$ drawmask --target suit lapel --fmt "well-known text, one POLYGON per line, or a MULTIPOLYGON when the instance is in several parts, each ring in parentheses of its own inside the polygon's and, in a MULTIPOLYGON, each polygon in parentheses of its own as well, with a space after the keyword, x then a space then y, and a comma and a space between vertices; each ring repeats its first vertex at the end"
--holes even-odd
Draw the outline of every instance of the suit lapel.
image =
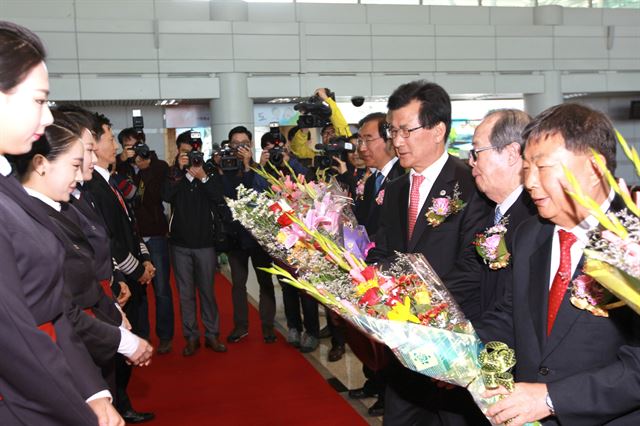
POLYGON ((398 196, 398 202, 397 206, 399 214, 398 223, 399 221, 399 230, 401 233, 403 244, 404 251, 408 251, 406 249, 408 245, 407 231, 408 223, 407 219, 410 184, 409 183, 409 176, 407 175, 402 177, 399 183, 398 196))
MULTIPOLYGON (((576 321, 581 315, 587 312, 577 308, 572 305, 570 301, 571 289, 571 282, 568 286, 559 309, 550 335, 544 348, 542 360, 549 356, 571 329, 576 321)), ((584 255, 577 266, 572 278, 572 280, 581 274, 584 259, 584 255)))
MULTIPOLYGON (((432 199, 441 196, 442 190, 448 195, 452 197, 455 178, 455 167, 450 156, 433 184, 423 206, 418 214, 412 236, 408 244, 408 252, 411 252, 415 247, 417 243, 421 238, 423 233, 427 231, 427 229, 432 227, 428 223, 425 216, 430 205, 431 207, 432 199)), ((407 202, 408 204, 409 189, 407 189, 407 202)), ((406 213, 405 215, 405 222, 407 222, 406 213)))
MULTIPOLYGON (((554 226, 550 224, 544 224, 536 239, 536 244, 537 248, 533 251, 530 258, 529 281, 529 306, 530 314, 541 350, 546 339, 546 333, 548 297, 549 290, 548 285, 550 277, 549 272, 551 257, 551 251, 554 226)), ((515 285, 519 285, 516 281, 515 285)))

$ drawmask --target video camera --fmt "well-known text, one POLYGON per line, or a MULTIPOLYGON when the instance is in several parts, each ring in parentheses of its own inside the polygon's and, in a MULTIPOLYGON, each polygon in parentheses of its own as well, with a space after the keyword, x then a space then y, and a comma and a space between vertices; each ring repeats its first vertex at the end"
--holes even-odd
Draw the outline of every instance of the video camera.
POLYGON ((135 131, 135 135, 136 142, 131 148, 135 153, 135 157, 128 159, 132 161, 137 156, 138 156, 145 160, 150 158, 150 150, 149 146, 145 143, 146 138, 143 130, 144 128, 144 123, 142 115, 140 110, 132 110, 132 127, 135 131))
POLYGON ((348 138, 341 136, 332 139, 326 144, 316 144, 315 149, 321 153, 314 157, 314 164, 317 169, 328 169, 332 166, 334 157, 338 157, 343 161, 347 161, 346 154, 349 153, 354 152, 356 147, 350 142, 348 138))
MULTIPOLYGON (((300 102, 294 106, 294 110, 299 111, 300 115, 297 122, 297 126, 302 129, 307 128, 320 128, 330 123, 331 112, 331 108, 316 94, 300 102)), ((335 101, 335 94, 328 89, 325 88, 327 95, 335 101)))

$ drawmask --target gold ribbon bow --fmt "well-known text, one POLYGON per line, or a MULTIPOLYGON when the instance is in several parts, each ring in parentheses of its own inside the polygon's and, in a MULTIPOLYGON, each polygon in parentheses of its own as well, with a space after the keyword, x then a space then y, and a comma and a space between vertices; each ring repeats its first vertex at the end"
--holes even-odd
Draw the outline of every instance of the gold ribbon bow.
POLYGON ((515 352, 505 344, 501 342, 492 341, 487 343, 485 347, 479 354, 479 360, 481 368, 481 376, 487 389, 495 389, 503 385, 507 390, 512 391, 514 387, 514 379, 510 371, 516 364, 515 352))

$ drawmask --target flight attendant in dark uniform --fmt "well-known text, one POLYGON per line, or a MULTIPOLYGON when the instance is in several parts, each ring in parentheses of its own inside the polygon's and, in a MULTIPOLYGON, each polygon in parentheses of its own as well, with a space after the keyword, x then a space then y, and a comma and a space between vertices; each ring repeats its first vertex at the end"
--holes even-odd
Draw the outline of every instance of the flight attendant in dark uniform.
POLYGON ((24 425, 124 425, 110 403, 111 396, 84 346, 80 341, 63 311, 62 295, 63 287, 63 253, 61 242, 51 230, 53 226, 49 219, 37 206, 11 174, 11 167, 4 155, 19 155, 28 152, 52 120, 47 104, 49 89, 47 70, 44 62, 45 52, 39 39, 32 32, 14 24, 0 21, 0 254, 0 379, 0 422, 3 426, 24 425))
POLYGON ((62 112, 53 111, 54 123, 46 128, 43 136, 34 143, 30 152, 14 158, 15 167, 19 178, 28 194, 39 201, 40 206, 67 239, 65 243, 64 278, 66 293, 69 297, 65 297, 65 313, 72 323, 76 332, 86 346, 96 364, 103 368, 114 364, 115 353, 121 353, 136 365, 148 365, 152 352, 150 345, 146 344, 124 327, 120 327, 125 319, 112 299, 105 294, 96 277, 93 249, 79 225, 80 213, 68 203, 71 192, 76 189, 76 183, 83 178, 83 160, 85 148, 81 138, 81 129, 62 112), (46 173, 45 168, 50 168, 52 173, 46 173))

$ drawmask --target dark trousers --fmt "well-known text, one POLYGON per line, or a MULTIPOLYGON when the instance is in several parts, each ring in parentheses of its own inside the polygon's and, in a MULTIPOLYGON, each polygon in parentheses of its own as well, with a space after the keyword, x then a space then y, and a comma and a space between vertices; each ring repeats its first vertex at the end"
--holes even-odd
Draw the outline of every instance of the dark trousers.
POLYGON ((288 284, 281 282, 285 314, 287 321, 287 325, 289 329, 296 329, 301 332, 303 331, 303 325, 307 333, 317 338, 319 337, 319 323, 318 304, 316 300, 302 291, 288 284))
POLYGON ((188 340, 198 340, 200 336, 197 320, 197 314, 196 291, 199 295, 201 320, 205 328, 205 337, 210 338, 219 336, 219 314, 214 292, 214 278, 216 263, 216 255, 213 247, 192 249, 174 245, 170 245, 170 249, 174 272, 179 295, 182 320, 183 336, 188 340))
POLYGON ((152 282, 154 292, 156 307, 156 334, 160 340, 172 340, 174 333, 174 312, 171 287, 170 282, 170 264, 168 242, 167 238, 163 236, 150 237, 146 244, 149 250, 152 263, 156 269, 156 274, 152 282))
POLYGON ((325 315, 328 327, 331 333, 331 341, 332 347, 340 346, 344 346, 346 341, 343 325, 338 315, 332 312, 329 308, 325 307, 325 315))
POLYGON ((378 394, 378 399, 385 401, 384 400, 386 384, 384 374, 380 371, 375 371, 363 364, 362 370, 366 379, 366 380, 363 386, 368 392, 378 394))
POLYGON ((253 248, 244 250, 243 249, 233 250, 227 253, 231 272, 232 290, 232 299, 234 314, 234 327, 242 329, 248 329, 248 299, 246 285, 248 277, 248 261, 250 257, 257 279, 259 286, 259 311, 263 330, 272 330, 273 328, 276 309, 274 286, 271 274, 259 269, 261 267, 270 267, 272 262, 271 257, 260 247, 253 248))
MULTIPOLYGON (((144 321, 143 317, 147 311, 141 308, 141 303, 143 299, 146 303, 146 286, 142 287, 140 283, 134 280, 128 279, 126 283, 131 289, 131 297, 123 309, 132 327, 131 331, 138 336, 145 338, 142 334, 144 327, 144 321)), ((115 383, 116 389, 114 405, 117 410, 121 413, 133 408, 127 392, 127 387, 129 383, 133 370, 131 365, 127 365, 125 356, 116 353, 115 362, 115 383)), ((147 326, 148 324, 148 316, 147 318, 147 326)))

